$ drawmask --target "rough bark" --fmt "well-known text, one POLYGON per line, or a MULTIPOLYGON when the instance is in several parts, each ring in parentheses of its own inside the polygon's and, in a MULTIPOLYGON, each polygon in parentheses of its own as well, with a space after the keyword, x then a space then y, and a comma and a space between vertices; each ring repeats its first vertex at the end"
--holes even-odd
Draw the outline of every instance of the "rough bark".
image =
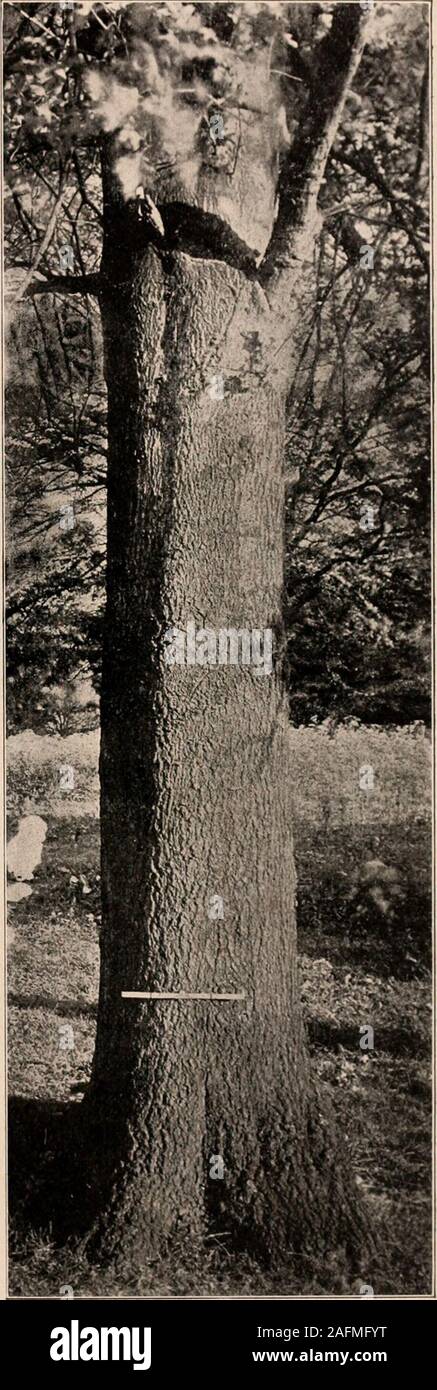
POLYGON ((137 1257, 162 1250, 174 1237, 201 1235, 208 1224, 265 1259, 278 1259, 284 1254, 329 1256, 345 1247, 357 1271, 367 1242, 356 1191, 339 1160, 331 1122, 321 1111, 311 1080, 302 1032, 297 973, 292 815, 293 779, 279 661, 272 677, 245 667, 166 666, 162 636, 169 626, 274 629, 279 653, 283 564, 283 448, 286 393, 297 356, 310 294, 308 268, 296 252, 296 286, 285 345, 282 315, 273 318, 265 292, 242 274, 220 263, 177 254, 166 269, 153 248, 137 256, 129 276, 125 248, 118 261, 110 238, 102 269, 102 304, 109 417, 107 606, 101 715, 102 857, 103 916, 99 1018, 89 1110, 108 1154, 107 1198, 97 1237, 107 1251, 137 1257), (121 998, 129 990, 245 993, 244 1001, 141 1001, 121 998), (224 919, 210 921, 207 908, 214 893, 224 899, 224 919), (209 381, 220 372, 225 380, 224 400, 213 399, 209 381), (211 1177, 212 1155, 223 1157, 224 1178, 211 1177))

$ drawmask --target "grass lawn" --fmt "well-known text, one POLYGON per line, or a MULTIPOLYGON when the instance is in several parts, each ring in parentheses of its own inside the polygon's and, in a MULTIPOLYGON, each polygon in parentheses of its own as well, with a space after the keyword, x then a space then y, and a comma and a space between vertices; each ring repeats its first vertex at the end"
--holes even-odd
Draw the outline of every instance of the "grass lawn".
MULTIPOLYGON (((377 1294, 426 1293, 430 1288, 431 1225, 430 1166, 431 1161, 430 842, 429 822, 416 819, 410 823, 327 825, 322 836, 314 820, 297 820, 295 835, 300 886, 298 909, 302 994, 314 1068, 333 1103, 356 1178, 386 1234, 387 1272, 383 1277, 369 1270, 365 1278, 377 1294), (374 921, 358 929, 351 919, 347 888, 354 865, 370 852, 376 832, 380 840, 378 856, 401 869, 411 866, 401 921, 391 927, 374 921), (360 1048, 361 1028, 374 1028, 374 1049, 360 1048)), ((223 1243, 180 1251, 180 1257, 154 1266, 145 1256, 142 1277, 91 1267, 77 1244, 58 1248, 52 1238, 44 1172, 78 1110, 89 1073, 95 1028, 99 949, 98 823, 93 815, 48 820, 48 833, 32 896, 17 906, 10 917, 9 966, 9 1075, 11 1098, 10 1147, 11 1295, 57 1297, 102 1295, 277 1294, 350 1293, 339 1270, 318 1268, 297 1271, 283 1267, 266 1274, 248 1260, 234 1260, 223 1243), (78 903, 70 879, 82 873, 91 891, 78 903)))

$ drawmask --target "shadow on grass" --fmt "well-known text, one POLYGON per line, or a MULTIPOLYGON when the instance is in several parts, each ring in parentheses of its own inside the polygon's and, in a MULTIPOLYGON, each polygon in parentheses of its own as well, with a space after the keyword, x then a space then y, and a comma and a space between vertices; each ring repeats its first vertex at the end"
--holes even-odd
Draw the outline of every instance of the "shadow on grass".
POLYGON ((83 1000, 74 1000, 67 998, 56 998, 40 991, 29 994, 8 993, 8 1001, 9 1007, 16 1007, 26 1010, 33 1009, 49 1011, 64 1017, 91 1018, 95 1019, 97 1015, 97 1003, 93 1003, 83 1000))
MULTIPOLYGON (((70 1237, 79 1237, 89 1231, 95 1212, 96 1178, 93 1144, 86 1107, 77 1102, 63 1102, 24 1097, 11 1097, 9 1103, 9 1215, 15 1230, 32 1227, 48 1234, 55 1240, 63 1241, 70 1237)), ((100 1173, 99 1185, 101 1194, 103 1174, 100 1173)))
MULTIPOLYGON (((142 1269, 130 1268, 128 1261, 116 1265, 95 1259, 84 1238, 89 1235, 95 1216, 94 1193, 102 1199, 102 1168, 92 1170, 89 1156, 96 1157, 85 1108, 81 1105, 14 1097, 10 1103, 10 1166, 11 1296, 62 1297, 61 1287, 74 1286, 74 1297, 173 1296, 213 1295, 251 1296, 295 1294, 307 1296, 347 1294, 356 1297, 356 1289, 343 1268, 342 1251, 333 1252, 332 1266, 320 1257, 300 1264, 294 1260, 269 1270, 262 1269, 251 1256, 230 1251, 220 1240, 212 1237, 197 1251, 192 1242, 153 1263, 145 1249, 142 1269)), ((410 1194, 398 1195, 388 1203, 374 1196, 372 1222, 385 1227, 387 1241, 382 1268, 372 1266, 370 1282, 382 1293, 430 1293, 428 1258, 431 1241, 428 1203, 411 1204, 410 1194)))
POLYGON ((383 980, 391 976, 403 981, 419 979, 430 970, 432 956, 432 909, 431 896, 432 868, 431 863, 432 839, 429 821, 408 824, 328 827, 325 836, 320 836, 320 827, 301 822, 296 830, 295 840, 298 886, 298 949, 314 958, 327 957, 333 966, 366 970, 383 980), (358 920, 350 901, 350 892, 355 872, 366 859, 376 857, 398 870, 404 887, 404 899, 392 922, 371 911, 364 920, 358 920))

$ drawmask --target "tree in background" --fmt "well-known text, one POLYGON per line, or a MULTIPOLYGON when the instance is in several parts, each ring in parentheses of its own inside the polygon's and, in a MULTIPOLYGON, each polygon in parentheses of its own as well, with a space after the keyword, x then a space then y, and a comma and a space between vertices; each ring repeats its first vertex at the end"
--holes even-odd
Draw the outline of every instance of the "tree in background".
POLYGON ((320 240, 317 304, 303 362, 289 400, 287 501, 290 539, 288 562, 289 679, 292 715, 303 722, 329 714, 353 715, 375 722, 409 722, 430 716, 430 572, 429 300, 427 224, 427 123, 428 61, 426 15, 420 6, 396 11, 396 27, 390 28, 390 7, 379 8, 377 48, 369 44, 346 101, 345 116, 332 156, 324 193, 325 233, 320 240), (402 45, 408 41, 409 65, 401 60, 402 45))

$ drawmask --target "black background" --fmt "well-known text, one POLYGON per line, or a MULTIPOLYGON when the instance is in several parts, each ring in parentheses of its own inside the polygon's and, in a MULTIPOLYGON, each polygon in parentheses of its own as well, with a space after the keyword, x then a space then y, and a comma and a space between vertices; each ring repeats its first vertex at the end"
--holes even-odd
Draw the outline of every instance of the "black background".
POLYGON ((326 1375, 352 1372, 364 1380, 368 1374, 388 1377, 397 1372, 405 1379, 432 1375, 436 1322, 436 1300, 431 1298, 423 1300, 388 1301, 380 1300, 273 1300, 147 1300, 9 1300, 1 1305, 2 1363, 20 1376, 35 1373, 62 1381, 64 1377, 127 1377, 136 1384, 134 1375, 147 1377, 147 1385, 166 1386, 182 1379, 195 1387, 220 1381, 227 1390, 227 1382, 236 1379, 258 1386, 285 1377, 304 1386, 308 1375, 317 1376, 321 1387, 326 1375), (55 1362, 50 1359, 51 1329, 69 1325, 72 1318, 78 1318, 80 1326, 152 1326, 152 1365, 147 1372, 134 1372, 132 1362, 55 1362), (353 1362, 342 1367, 340 1362, 253 1363, 252 1351, 308 1350, 312 1346, 316 1350, 386 1351, 387 1362, 353 1362), (315 1325, 325 1333, 329 1327, 386 1326, 385 1336, 356 1338, 319 1336, 312 1340, 303 1336, 304 1325, 315 1325), (288 1340, 256 1337, 258 1325, 273 1328, 302 1328, 302 1336, 288 1340))

